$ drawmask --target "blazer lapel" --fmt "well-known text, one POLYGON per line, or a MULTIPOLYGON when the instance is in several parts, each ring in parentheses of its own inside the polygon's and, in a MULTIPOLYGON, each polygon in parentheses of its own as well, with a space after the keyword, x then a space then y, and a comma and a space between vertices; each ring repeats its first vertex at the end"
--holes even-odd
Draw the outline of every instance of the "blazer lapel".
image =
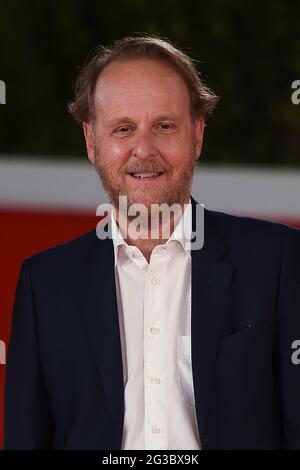
MULTIPOLYGON (((235 267, 220 261, 228 250, 227 246, 213 220, 210 212, 204 209, 204 247, 199 250, 192 250, 192 283, 191 332, 193 377, 196 409, 197 421, 201 442, 205 442, 205 427, 215 363, 217 358, 218 344, 229 295, 230 287, 235 267)), ((192 204, 192 212, 193 230, 196 231, 195 216, 195 209, 197 202, 191 196, 192 204)))
POLYGON ((95 237, 92 244, 86 264, 82 271, 84 276, 81 281, 81 303, 83 315, 83 320, 85 325, 89 340, 102 380, 102 384, 106 398, 119 438, 122 439, 124 411, 124 394, 123 377, 122 356, 116 295, 114 265, 114 256, 113 243, 111 239, 100 240, 97 236, 95 231, 95 237))

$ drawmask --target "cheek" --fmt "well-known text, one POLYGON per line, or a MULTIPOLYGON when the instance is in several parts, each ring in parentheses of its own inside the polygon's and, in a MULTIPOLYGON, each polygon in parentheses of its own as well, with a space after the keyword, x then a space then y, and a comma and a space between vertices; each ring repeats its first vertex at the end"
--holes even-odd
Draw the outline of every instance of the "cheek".
POLYGON ((170 166, 176 168, 183 165, 190 160, 191 149, 187 142, 182 139, 169 139, 168 141, 160 142, 159 149, 160 153, 170 166))
POLYGON ((107 142, 103 142, 99 149, 98 153, 102 161, 106 165, 111 165, 115 167, 121 167, 126 161, 128 159, 129 151, 126 145, 124 145, 124 142, 114 141, 107 142))

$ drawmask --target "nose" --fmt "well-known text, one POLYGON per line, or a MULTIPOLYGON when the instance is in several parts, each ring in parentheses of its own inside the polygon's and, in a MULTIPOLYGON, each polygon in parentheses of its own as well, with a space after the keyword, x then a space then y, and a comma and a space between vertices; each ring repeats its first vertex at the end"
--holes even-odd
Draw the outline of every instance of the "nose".
POLYGON ((145 160, 152 156, 156 156, 157 152, 154 141, 154 137, 150 130, 143 129, 136 132, 132 150, 132 155, 139 159, 145 160))

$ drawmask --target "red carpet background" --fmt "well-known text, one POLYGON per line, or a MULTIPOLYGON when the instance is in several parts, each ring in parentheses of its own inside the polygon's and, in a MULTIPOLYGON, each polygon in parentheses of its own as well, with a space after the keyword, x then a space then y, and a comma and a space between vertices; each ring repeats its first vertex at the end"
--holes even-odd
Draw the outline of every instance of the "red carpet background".
MULTIPOLYGON (((11 315, 13 304, 16 285, 21 263, 26 257, 47 248, 67 241, 79 235, 96 227, 96 223, 101 219, 95 217, 83 214, 54 212, 50 211, 8 210, 0 210, 0 258, 1 262, 0 277, 1 292, 0 299, 0 340, 5 342, 7 347, 9 338, 11 323, 11 315)), ((0 363, 0 448, 3 448, 3 417, 5 365, 0 363)))

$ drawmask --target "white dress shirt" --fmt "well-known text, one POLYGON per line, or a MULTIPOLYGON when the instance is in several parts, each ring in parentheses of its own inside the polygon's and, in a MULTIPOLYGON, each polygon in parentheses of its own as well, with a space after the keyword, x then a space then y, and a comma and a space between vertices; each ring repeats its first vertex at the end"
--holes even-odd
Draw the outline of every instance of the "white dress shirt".
POLYGON ((121 449, 127 450, 140 449, 152 450, 201 449, 196 417, 191 358, 191 259, 188 241, 191 231, 191 198, 170 237, 164 245, 157 245, 152 251, 149 264, 140 250, 135 245, 128 245, 124 239, 116 222, 114 208, 111 212, 111 225, 115 256, 115 268, 116 290, 121 340, 123 367, 125 411, 122 445, 121 449))

